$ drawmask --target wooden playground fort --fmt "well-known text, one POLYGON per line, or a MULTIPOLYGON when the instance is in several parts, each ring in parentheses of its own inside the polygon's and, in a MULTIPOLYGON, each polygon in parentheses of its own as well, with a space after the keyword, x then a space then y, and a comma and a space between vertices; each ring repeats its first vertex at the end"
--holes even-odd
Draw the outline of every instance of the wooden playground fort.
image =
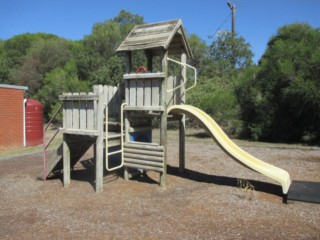
POLYGON ((139 25, 134 28, 120 45, 116 51, 125 55, 126 63, 125 73, 123 77, 125 87, 117 86, 94 85, 92 93, 65 93, 58 98, 62 101, 63 111, 63 125, 60 130, 63 134, 63 143, 60 149, 60 157, 55 156, 55 160, 46 160, 44 166, 44 178, 56 169, 63 168, 63 182, 65 187, 70 184, 70 171, 73 166, 90 147, 94 144, 95 174, 95 190, 100 193, 103 189, 104 168, 109 171, 124 167, 124 176, 126 180, 130 179, 132 170, 137 170, 141 172, 145 170, 152 170, 160 173, 160 186, 165 187, 167 183, 167 121, 179 121, 180 134, 179 161, 180 171, 184 170, 185 135, 185 118, 183 114, 178 116, 168 116, 167 110, 171 105, 185 104, 185 89, 187 67, 191 67, 194 71, 196 78, 196 70, 186 63, 192 55, 181 20, 173 20, 159 23, 139 25), (146 57, 147 67, 140 67, 134 72, 132 68, 132 51, 143 50, 146 57), (152 122, 155 118, 159 122, 160 134, 160 139, 152 142, 152 122), (121 155, 121 165, 110 167, 109 159, 116 154, 121 155), (178 65, 180 70, 177 76, 170 75, 169 62, 174 65, 178 65), (180 57, 175 61, 171 56, 180 57), (155 69, 155 65, 160 69, 155 69))
POLYGON ((286 197, 291 184, 291 178, 287 171, 267 163, 256 158, 239 147, 227 136, 216 122, 207 114, 199 108, 185 104, 186 92, 196 85, 197 72, 195 68, 187 64, 187 58, 192 58, 192 54, 180 19, 159 23, 139 25, 134 28, 120 45, 116 51, 125 56, 126 62, 125 74, 123 75, 124 85, 112 86, 94 85, 92 93, 66 93, 60 96, 63 108, 63 125, 61 129, 63 136, 63 142, 57 153, 48 161, 44 157, 44 179, 53 171, 63 169, 63 181, 65 186, 70 184, 70 170, 87 150, 94 144, 95 186, 96 193, 103 190, 103 184, 104 170, 111 171, 124 167, 124 177, 127 181, 135 174, 140 174, 147 170, 155 171, 160 173, 160 186, 165 187, 167 183, 167 121, 179 121, 179 171, 183 173, 185 166, 185 114, 200 122, 219 146, 223 150, 242 165, 262 174, 280 183, 282 187, 282 192, 286 197), (133 55, 134 51, 144 51, 146 58, 147 67, 141 66, 133 72, 133 55), (194 84, 186 89, 187 77, 187 67, 194 71, 194 84), (152 139, 153 122, 157 122, 160 131, 159 139, 152 139), (120 163, 115 165, 112 160, 116 157, 120 158, 120 163))

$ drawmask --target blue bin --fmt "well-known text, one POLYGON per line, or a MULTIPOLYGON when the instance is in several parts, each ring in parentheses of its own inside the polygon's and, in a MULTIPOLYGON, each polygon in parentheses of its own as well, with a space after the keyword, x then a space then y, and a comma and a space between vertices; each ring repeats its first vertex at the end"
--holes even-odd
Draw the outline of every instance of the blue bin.
POLYGON ((130 134, 130 141, 140 142, 144 142, 151 143, 152 141, 152 130, 150 129, 151 130, 147 130, 132 132, 130 134))

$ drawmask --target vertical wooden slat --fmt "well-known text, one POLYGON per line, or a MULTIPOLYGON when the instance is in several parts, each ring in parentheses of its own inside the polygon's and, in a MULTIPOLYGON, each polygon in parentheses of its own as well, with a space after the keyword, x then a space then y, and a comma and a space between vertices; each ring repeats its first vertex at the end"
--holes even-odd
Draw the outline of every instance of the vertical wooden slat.
POLYGON ((116 109, 116 93, 115 89, 116 90, 113 86, 109 86, 109 104, 111 104, 109 115, 110 117, 114 117, 116 114, 115 115, 116 109))
MULTIPOLYGON (((97 106, 98 101, 96 100, 94 100, 93 104, 94 108, 93 115, 93 129, 96 130, 97 128, 97 114, 98 104, 97 106)), ((93 87, 93 91, 94 95, 98 95, 99 97, 99 87, 102 85, 94 85, 93 87)))
POLYGON ((129 80, 125 80, 125 101, 129 106, 130 104, 130 84, 129 80))
MULTIPOLYGON (((103 96, 103 104, 107 104, 108 109, 110 109, 109 102, 109 86, 105 85, 103 87, 103 94, 102 92, 103 96)), ((103 116, 106 118, 109 116, 103 116)), ((109 113, 108 113, 109 115, 111 114, 109 113)))
MULTIPOLYGON (((66 105, 67 107, 66 101, 64 101, 62 102, 63 106, 63 128, 66 128, 67 126, 67 114, 66 107, 67 109, 66 105)), ((63 92, 63 96, 65 96, 68 94, 64 93, 63 92)))
MULTIPOLYGON (((90 130, 94 130, 94 101, 90 101, 92 100, 88 101, 87 102, 87 129, 90 130)), ((93 95, 95 94, 91 92, 89 93, 87 94, 89 95, 93 95)))
MULTIPOLYGON (((82 100, 81 99, 79 108, 80 110, 80 119, 79 117, 80 123, 80 129, 85 130, 87 129, 87 120, 86 101, 82 100)), ((81 96, 85 96, 87 94, 83 92, 80 93, 81 96)))
MULTIPOLYGON (((66 111, 66 128, 72 129, 73 128, 72 123, 73 118, 72 115, 73 111, 72 110, 73 106, 73 102, 71 101, 65 101, 66 111)), ((69 96, 73 95, 71 93, 66 93, 65 95, 69 96)))
POLYGON ((160 79, 153 79, 152 82, 152 106, 159 106, 160 104, 160 79))
POLYGON ((144 106, 151 106, 152 90, 152 80, 150 79, 146 79, 144 82, 144 106))
POLYGON ((137 80, 137 96, 136 96, 137 98, 136 103, 137 101, 137 106, 138 106, 142 107, 144 102, 144 80, 137 80))
MULTIPOLYGON (((79 100, 75 100, 74 102, 73 100, 72 115, 72 128, 74 129, 78 129, 80 128, 79 115, 79 100)), ((80 94, 78 93, 73 93, 73 96, 77 96, 80 94)))
POLYGON ((103 87, 103 102, 107 104, 109 103, 109 95, 108 97, 109 93, 109 86, 105 85, 103 87))
POLYGON ((137 95, 136 94, 136 80, 131 80, 129 81, 130 85, 130 98, 129 105, 132 106, 136 106, 137 95))

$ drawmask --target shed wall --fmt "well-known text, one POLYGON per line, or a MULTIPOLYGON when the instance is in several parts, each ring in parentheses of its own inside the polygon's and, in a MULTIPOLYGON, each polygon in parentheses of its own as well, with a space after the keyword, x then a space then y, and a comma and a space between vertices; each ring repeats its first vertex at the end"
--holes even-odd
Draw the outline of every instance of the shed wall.
POLYGON ((24 94, 24 90, 18 89, 0 88, 0 151, 9 147, 19 147, 23 146, 23 136, 24 138, 23 129, 23 121, 24 119, 23 114, 24 94))

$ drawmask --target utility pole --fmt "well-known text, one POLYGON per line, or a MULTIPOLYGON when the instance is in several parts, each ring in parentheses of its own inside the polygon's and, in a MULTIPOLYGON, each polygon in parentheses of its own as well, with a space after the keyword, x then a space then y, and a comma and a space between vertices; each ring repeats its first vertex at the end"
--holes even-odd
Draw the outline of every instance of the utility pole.
POLYGON ((232 33, 235 34, 235 14, 236 6, 230 2, 228 0, 227 4, 231 10, 232 12, 232 33))

